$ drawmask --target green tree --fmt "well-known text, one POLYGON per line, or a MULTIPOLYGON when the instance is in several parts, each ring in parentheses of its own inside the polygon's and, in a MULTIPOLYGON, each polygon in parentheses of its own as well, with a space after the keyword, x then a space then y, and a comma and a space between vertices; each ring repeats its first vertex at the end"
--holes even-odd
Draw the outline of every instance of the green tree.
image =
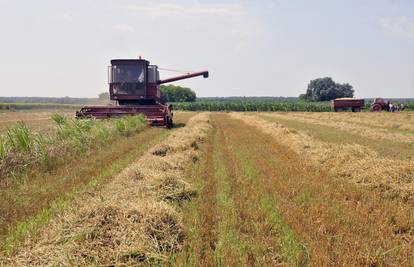
POLYGON ((196 99, 196 93, 189 88, 179 86, 171 85, 161 85, 161 92, 165 101, 168 102, 194 102, 196 99))
POLYGON ((301 96, 301 98, 306 99, 313 101, 326 101, 331 100, 336 98, 347 97, 353 97, 354 93, 353 87, 349 83, 341 84, 337 83, 333 81, 333 79, 329 77, 319 78, 311 81, 308 85, 307 91, 305 96, 301 96))
POLYGON ((308 101, 309 100, 307 94, 300 94, 298 98, 300 99, 298 100, 304 101, 308 101))
POLYGON ((99 100, 102 101, 109 101, 109 93, 107 92, 102 92, 104 93, 100 93, 98 96, 99 100))

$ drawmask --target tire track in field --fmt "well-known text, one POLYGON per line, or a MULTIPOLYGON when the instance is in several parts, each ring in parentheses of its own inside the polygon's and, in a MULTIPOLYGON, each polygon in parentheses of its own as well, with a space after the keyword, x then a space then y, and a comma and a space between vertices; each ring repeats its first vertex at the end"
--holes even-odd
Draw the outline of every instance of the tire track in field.
MULTIPOLYGON (((206 168, 201 168, 200 175, 204 181, 197 209, 196 229, 192 231, 192 235, 183 256, 186 265, 205 266, 211 266, 215 265, 222 266, 273 266, 279 264, 288 264, 303 263, 297 250, 301 248, 290 229, 275 209, 275 205, 272 198, 262 196, 263 189, 257 179, 258 173, 252 166, 245 167, 244 155, 240 155, 240 139, 233 139, 233 133, 235 121, 230 119, 225 115, 213 115, 213 120, 215 129, 210 140, 211 144, 204 152, 206 159, 203 163, 206 168)), ((251 134, 251 132, 236 127, 238 131, 251 134)), ((197 174, 192 178, 197 179, 197 174)))
POLYGON ((201 177, 202 189, 200 198, 198 204, 197 210, 198 222, 196 228, 197 235, 190 240, 190 244, 184 253, 187 254, 186 265, 207 266, 219 265, 230 266, 238 266, 245 262, 241 249, 243 241, 240 236, 238 224, 240 222, 239 211, 235 205, 234 190, 231 181, 234 177, 234 171, 228 166, 224 149, 226 147, 223 132, 214 119, 214 127, 204 154, 206 159, 201 163, 204 165, 200 170, 193 178, 198 179, 201 177))
POLYGON ((262 265, 292 265, 305 266, 307 261, 306 253, 287 224, 283 220, 278 211, 273 197, 262 193, 265 191, 260 180, 260 170, 253 165, 249 164, 247 157, 250 151, 245 152, 243 149, 252 145, 251 140, 252 134, 251 130, 244 127, 236 121, 230 119, 225 115, 220 115, 215 118, 221 127, 223 134, 223 149, 226 163, 230 171, 232 194, 239 213, 239 218, 238 227, 243 243, 243 255, 246 259, 245 264, 251 266, 262 265))
POLYGON ((188 175, 190 183, 195 184, 196 189, 198 187, 199 197, 189 203, 183 210, 184 214, 184 222, 187 226, 187 234, 188 238, 185 243, 182 252, 174 257, 173 261, 175 266, 212 266, 216 261, 216 257, 215 253, 217 245, 218 233, 218 222, 217 201, 216 197, 217 193, 217 185, 218 181, 215 175, 215 170, 214 157, 217 144, 216 140, 217 136, 217 128, 213 122, 212 129, 206 140, 205 144, 201 148, 202 152, 198 161, 188 175))
MULTIPOLYGON (((207 226, 201 229, 203 229, 201 236, 203 243, 208 244, 210 250, 214 251, 216 248, 216 226, 217 220, 215 212, 202 212, 205 211, 214 211, 216 208, 216 203, 215 198, 217 191, 217 181, 213 177, 214 168, 213 147, 210 143, 207 152, 207 166, 205 171, 206 185, 205 185, 202 197, 202 205, 200 205, 199 212, 202 216, 201 220, 201 224, 207 226)), ((206 261, 206 256, 201 253, 201 259, 206 261)), ((215 132, 216 130, 214 129, 212 142, 214 143, 215 132)))

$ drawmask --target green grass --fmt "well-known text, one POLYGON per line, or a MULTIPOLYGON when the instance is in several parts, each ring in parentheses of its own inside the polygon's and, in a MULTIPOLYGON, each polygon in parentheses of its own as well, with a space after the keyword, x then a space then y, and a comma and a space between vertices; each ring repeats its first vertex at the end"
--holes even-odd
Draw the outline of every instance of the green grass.
MULTIPOLYGON (((295 235, 295 234, 285 221, 282 215, 278 212, 277 201, 274 196, 272 197, 265 193, 262 193, 259 198, 259 206, 262 211, 270 222, 274 232, 276 232, 280 237, 280 254, 281 258, 284 262, 298 266, 305 266, 308 264, 309 256, 307 249, 303 244, 299 242, 295 235)), ((253 186, 259 191, 261 187, 260 178, 262 175, 257 167, 248 157, 239 146, 235 152, 235 154, 239 162, 242 169, 242 173, 248 177, 246 178, 253 180, 253 186)), ((305 191, 298 195, 296 201, 305 204, 310 202, 311 198, 310 192, 305 191)))
POLYGON ((237 230, 237 226, 239 218, 238 212, 232 196, 232 188, 229 179, 234 179, 234 177, 230 177, 225 164, 226 160, 221 150, 217 149, 215 160, 215 175, 217 178, 218 186, 217 184, 218 191, 216 196, 217 206, 220 218, 221 218, 218 223, 218 239, 215 253, 216 265, 219 266, 223 266, 223 259, 229 258, 235 259, 239 258, 240 264, 245 251, 245 245, 237 230), (228 256, 233 254, 233 257, 228 256))
MULTIPOLYGON (((7 140, 11 150, 26 152, 31 150, 34 144, 36 139, 35 138, 31 136, 30 132, 26 125, 22 122, 18 122, 14 127, 9 129, 6 134, 8 138, 4 139, 7 140)), ((6 144, 8 143, 4 142, 6 146, 6 144)))
POLYGON ((274 199, 268 196, 265 196, 260 199, 260 206, 269 218, 275 231, 279 233, 281 237, 280 251, 282 259, 286 262, 293 264, 296 266, 306 266, 309 258, 308 252, 305 246, 300 243, 295 236, 294 232, 290 228, 286 223, 281 215, 277 210, 278 210, 276 203, 274 199))
MULTIPOLYGON (((185 214, 189 223, 187 230, 187 242, 186 247, 183 251, 183 256, 181 260, 182 266, 194 266, 196 259, 193 254, 194 250, 200 236, 199 229, 198 227, 200 223, 200 215, 198 211, 199 203, 199 198, 197 198, 192 201, 188 202, 185 208, 185 214)), ((172 255, 170 262, 173 264, 177 259, 175 258, 179 255, 172 255)), ((197 190, 199 193, 202 189, 198 186, 197 190)))
POLYGON ((29 169, 33 167, 44 167, 49 170, 54 167, 54 162, 58 161, 66 156, 71 156, 75 153, 84 153, 93 146, 103 146, 118 136, 130 136, 146 127, 146 122, 144 116, 140 115, 108 120, 82 119, 71 119, 59 114, 53 114, 52 119, 56 124, 56 130, 53 134, 33 133, 30 130, 23 122, 19 122, 7 130, 5 134, 0 135, 0 173, 3 178, 16 178, 29 169))

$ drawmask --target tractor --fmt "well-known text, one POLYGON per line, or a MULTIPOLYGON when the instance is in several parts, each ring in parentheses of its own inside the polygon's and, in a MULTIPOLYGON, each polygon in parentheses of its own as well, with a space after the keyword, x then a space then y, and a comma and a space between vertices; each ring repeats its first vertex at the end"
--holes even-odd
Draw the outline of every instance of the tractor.
POLYGON ((371 105, 371 111, 374 112, 379 112, 383 110, 388 111, 389 111, 390 103, 389 101, 386 101, 382 98, 375 98, 372 104, 371 105))

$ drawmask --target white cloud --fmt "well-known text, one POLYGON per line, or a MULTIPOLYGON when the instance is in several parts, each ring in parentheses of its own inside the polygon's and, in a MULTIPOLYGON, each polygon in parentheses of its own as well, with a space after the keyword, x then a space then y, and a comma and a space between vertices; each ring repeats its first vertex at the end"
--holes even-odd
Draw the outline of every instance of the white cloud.
POLYGON ((379 23, 383 30, 388 34, 393 37, 399 38, 402 39, 414 40, 414 18, 405 16, 401 16, 397 17, 384 17, 379 19, 379 23))
POLYGON ((242 5, 236 4, 203 4, 199 3, 193 4, 180 4, 160 3, 156 3, 146 2, 139 5, 130 5, 125 7, 127 10, 139 13, 141 15, 152 17, 189 17, 206 15, 223 16, 227 16, 242 15, 246 13, 245 9, 242 5))
POLYGON ((132 26, 125 24, 116 24, 118 25, 114 25, 113 28, 118 31, 129 33, 134 33, 135 31, 135 30, 132 26))

